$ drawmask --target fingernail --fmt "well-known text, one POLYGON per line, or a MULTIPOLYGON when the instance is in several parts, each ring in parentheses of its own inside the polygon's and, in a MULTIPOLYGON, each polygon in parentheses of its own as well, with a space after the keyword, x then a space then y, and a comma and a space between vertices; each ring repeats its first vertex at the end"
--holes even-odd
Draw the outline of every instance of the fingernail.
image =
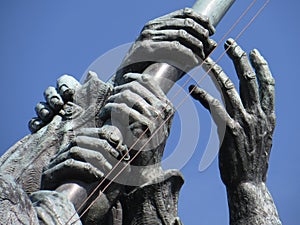
POLYGON ((248 57, 247 56, 247 55, 240 46, 236 43, 234 39, 231 38, 227 40, 224 45, 226 51, 228 52, 229 56, 232 56, 236 58, 240 58, 244 56, 248 57))
POLYGON ((112 165, 110 163, 106 162, 105 163, 105 167, 107 167, 109 171, 110 170, 112 169, 112 165))
POLYGON ((115 150, 111 150, 110 153, 116 158, 120 157, 119 156, 119 152, 115 150))
POLYGON ((234 40, 235 39, 230 38, 227 40, 226 41, 224 45, 226 49, 230 47, 232 47, 237 44, 236 43, 234 40))
POLYGON ((50 101, 52 106, 53 106, 56 110, 59 109, 63 106, 63 102, 59 99, 56 97, 52 97, 50 101))
POLYGON ((46 109, 41 109, 40 114, 44 119, 49 119, 50 115, 50 111, 46 109))
POLYGON ((119 142, 120 139, 119 136, 114 133, 112 133, 110 137, 111 141, 115 142, 115 143, 119 142))

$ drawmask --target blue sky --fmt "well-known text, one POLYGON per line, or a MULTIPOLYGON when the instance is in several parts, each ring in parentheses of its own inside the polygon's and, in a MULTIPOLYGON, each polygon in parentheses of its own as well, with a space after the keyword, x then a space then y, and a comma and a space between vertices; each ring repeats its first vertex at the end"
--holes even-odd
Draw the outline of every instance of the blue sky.
MULTIPOLYGON (((91 63, 106 52, 121 45, 132 41, 136 38, 144 23, 152 19, 170 12, 193 4, 192 0, 183 0, 179 1, 169 0, 161 1, 157 0, 147 1, 140 0, 114 1, 79 0, 47 1, 30 0, 24 1, 11 0, 0 2, 0 68, 1 80, 0 84, 1 110, 0 122, 1 126, 0 150, 1 154, 17 141, 29 133, 27 126, 28 120, 33 117, 35 104, 43 99, 43 90, 50 85, 55 85, 56 79, 61 75, 67 73, 80 79, 91 63)), ((284 3, 280 1, 270 1, 270 3, 238 41, 241 46, 247 51, 257 47, 268 61, 276 81, 276 102, 277 124, 275 132, 268 179, 268 186, 275 200, 279 213, 284 224, 294 224, 300 220, 299 209, 300 191, 299 160, 300 154, 298 141, 300 137, 298 112, 300 108, 298 102, 300 77, 298 73, 299 61, 298 52, 300 48, 299 42, 300 38, 299 19, 299 11, 300 4, 297 0, 284 3)), ((179 207, 179 214, 185 224, 228 224, 228 213, 225 189, 220 179, 216 160, 205 170, 200 172, 198 168, 207 144, 211 128, 209 114, 199 106, 198 109, 201 126, 197 148, 188 162, 182 169, 186 181, 181 193, 179 207)), ((217 42, 252 1, 244 0, 236 3, 218 27, 214 37, 217 42)), ((230 35, 234 37, 238 34, 265 1, 259 0, 253 9, 230 35)), ((182 130, 177 119, 168 147, 168 155, 177 139, 181 134, 177 130, 182 130)), ((225 56, 220 63, 233 80, 237 82, 230 60, 225 56)), ((216 59, 223 52, 221 46, 212 57, 216 59)), ((103 74, 98 75, 105 77, 109 75, 103 67, 103 74)), ((185 119, 177 117, 182 123, 186 123, 185 119)), ((190 133, 195 132, 195 127, 191 126, 190 133)))

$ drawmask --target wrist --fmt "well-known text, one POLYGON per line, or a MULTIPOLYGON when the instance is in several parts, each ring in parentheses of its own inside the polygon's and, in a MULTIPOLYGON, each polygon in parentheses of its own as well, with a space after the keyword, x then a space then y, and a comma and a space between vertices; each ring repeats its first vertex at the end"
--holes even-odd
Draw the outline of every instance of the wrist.
POLYGON ((233 186, 227 187, 227 193, 230 212, 230 220, 231 225, 236 224, 274 224, 278 225, 281 224, 276 208, 271 195, 265 183, 263 182, 243 182, 233 186))

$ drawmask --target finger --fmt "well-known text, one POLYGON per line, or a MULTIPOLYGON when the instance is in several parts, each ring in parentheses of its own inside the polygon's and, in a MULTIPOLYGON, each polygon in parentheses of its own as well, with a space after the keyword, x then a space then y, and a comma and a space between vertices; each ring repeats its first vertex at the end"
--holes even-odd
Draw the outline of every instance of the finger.
POLYGON ((141 34, 143 37, 147 37, 152 40, 155 41, 177 41, 181 44, 187 48, 192 50, 196 55, 202 59, 206 58, 205 57, 205 54, 203 48, 203 44, 201 41, 194 37, 186 31, 182 29, 178 30, 165 30, 161 31, 146 29, 148 30, 144 30, 141 34))
POLYGON ((144 30, 158 30, 162 31, 171 30, 184 30, 192 36, 199 40, 204 44, 205 48, 204 50, 208 50, 204 53, 209 54, 210 50, 211 51, 217 46, 216 42, 210 39, 209 38, 209 31, 197 23, 197 22, 190 18, 185 18, 187 19, 164 19, 166 20, 161 19, 150 21, 144 28, 144 30))
POLYGON ((79 179, 84 182, 89 183, 100 180, 100 179, 104 177, 104 173, 89 163, 77 161, 72 159, 69 159, 43 172, 42 178, 44 186, 41 188, 52 190, 56 188, 61 184, 67 180, 69 181, 72 180, 77 180, 79 179))
POLYGON ((123 136, 121 132, 116 126, 109 125, 105 124, 107 125, 102 126, 99 133, 100 137, 106 139, 111 145, 114 148, 118 151, 119 155, 118 159, 121 159, 126 161, 130 159, 130 157, 128 153, 128 149, 126 144, 123 143, 123 136))
POLYGON ((256 50, 251 51, 250 54, 250 58, 252 65, 254 68, 257 75, 258 79, 260 94, 260 98, 261 106, 265 113, 268 115, 274 114, 275 108, 275 81, 272 75, 267 62, 261 55, 258 50, 254 49, 256 50))
MULTIPOLYGON (((176 67, 183 71, 187 71, 191 69, 200 64, 202 60, 190 49, 183 45, 178 41, 153 41, 150 36, 147 38, 139 38, 144 40, 138 40, 129 53, 132 53, 125 59, 126 63, 122 67, 137 63, 138 64, 142 63, 146 63, 146 65, 149 65, 149 62, 160 62, 167 63, 176 67)), ((139 68, 143 71, 145 68, 143 66, 139 68)), ((126 70, 130 72, 132 71, 126 70)))
POLYGON ((148 126, 150 123, 148 118, 141 114, 137 111, 131 108, 124 103, 108 103, 101 109, 99 117, 104 121, 111 119, 113 125, 117 126, 122 132, 123 135, 125 135, 124 133, 130 124, 131 124, 137 121, 142 124, 146 126, 148 126))
POLYGON ((37 132, 40 128, 41 129, 45 124, 46 123, 39 118, 35 117, 36 118, 33 118, 29 121, 28 126, 29 130, 33 133, 37 132))
POLYGON ((104 155, 97 151, 96 151, 75 146, 76 147, 73 147, 68 151, 61 154, 55 157, 50 163, 48 169, 49 169, 69 159, 73 159, 77 161, 87 162, 94 166, 100 170, 106 173, 110 171, 112 168, 112 166, 104 156, 104 155))
POLYGON ((154 117, 158 117, 159 112, 152 106, 143 99, 143 98, 129 90, 125 90, 113 95, 108 98, 107 102, 114 103, 124 103, 135 110, 149 118, 154 117))
MULTIPOLYGON (((135 81, 137 77, 134 76, 130 74, 131 75, 126 75, 128 74, 124 75, 127 81, 129 78, 134 81, 121 85, 118 86, 114 88, 114 93, 119 93, 123 91, 124 90, 128 90, 135 93, 145 100, 147 102, 153 106, 158 105, 160 100, 150 91, 142 85, 139 81, 135 81)), ((155 90, 152 91, 155 92, 155 90)))
POLYGON ((197 22, 199 24, 208 29, 208 30, 210 34, 211 35, 215 33, 215 29, 211 24, 207 16, 201 15, 195 12, 193 9, 189 8, 184 8, 186 9, 178 10, 176 11, 159 18, 158 19, 178 18, 190 18, 197 22))
POLYGON ((236 43, 233 39, 228 39, 225 44, 225 49, 228 49, 227 54, 228 52, 229 57, 232 59, 239 78, 240 80, 240 95, 246 109, 252 111, 256 111, 256 110, 260 103, 259 100, 258 86, 257 84, 256 75, 253 70, 248 59, 247 55, 236 43))
POLYGON ((35 110, 40 119, 45 122, 49 122, 53 117, 54 115, 53 111, 48 104, 41 102, 36 105, 35 110))
POLYGON ((233 122, 231 118, 228 114, 220 102, 209 94, 204 90, 196 86, 192 85, 189 88, 192 97, 200 102, 205 108, 209 110, 213 118, 213 119, 218 126, 220 126, 224 124, 228 125, 233 122))
POLYGON ((75 138, 75 142, 79 147, 92 150, 98 151, 104 154, 110 154, 116 158, 118 158, 120 154, 117 150, 112 147, 106 140, 97 138, 82 136, 78 136, 75 138))
POLYGON ((246 113, 239 95, 233 83, 225 73, 221 67, 214 62, 211 58, 207 58, 204 63, 204 68, 209 74, 214 82, 216 86, 220 91, 225 101, 226 110, 232 118, 235 118, 241 114, 245 114, 246 113))
POLYGON ((130 83, 129 86, 132 85, 132 91, 140 96, 148 102, 153 107, 155 107, 151 109, 158 109, 158 113, 153 111, 153 115, 160 114, 157 116, 161 116, 164 119, 170 115, 174 115, 174 107, 158 84, 153 78, 153 76, 147 74, 129 73, 124 75, 125 79, 131 79, 135 81, 137 81, 138 84, 143 86, 144 88, 140 86, 136 85, 136 83, 130 83), (143 94, 147 93, 147 89, 148 91, 148 95, 146 96, 143 94), (154 94, 149 94, 149 93, 153 93, 154 94))
POLYGON ((78 130, 76 130, 76 135, 79 136, 84 136, 96 138, 104 139, 109 142, 110 145, 120 151, 122 149, 123 143, 123 137, 120 131, 117 127, 109 125, 104 125, 103 127, 99 128, 82 128, 78 130))
POLYGON ((53 87, 49 87, 45 90, 44 95, 44 96, 47 102, 54 111, 58 111, 62 108, 64 103, 61 97, 58 93, 56 89, 53 87))
POLYGON ((79 82, 73 77, 68 75, 64 75, 57 79, 57 89, 62 98, 67 102, 68 101, 72 101, 76 90, 81 86, 79 82))
MULTIPOLYGON (((137 81, 140 84, 154 95, 157 99, 162 100, 166 100, 167 102, 167 98, 165 94, 158 84, 153 78, 153 76, 146 74, 132 73, 128 73, 124 75, 125 79, 129 79, 137 81)), ((137 88, 134 89, 137 90, 137 88)))

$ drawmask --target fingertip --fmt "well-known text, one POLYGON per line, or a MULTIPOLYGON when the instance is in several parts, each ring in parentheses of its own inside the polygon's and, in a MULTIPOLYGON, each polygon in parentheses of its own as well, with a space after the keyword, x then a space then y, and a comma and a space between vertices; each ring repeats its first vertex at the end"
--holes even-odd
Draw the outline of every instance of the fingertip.
POLYGON ((195 85, 190 85, 189 88, 189 92, 192 93, 194 91, 195 85))
POLYGON ((61 109, 64 103, 62 98, 58 93, 55 87, 49 86, 44 92, 44 96, 46 100, 46 101, 54 111, 57 111, 61 109))
POLYGON ((142 75, 137 73, 127 73, 123 75, 124 79, 128 82, 133 81, 131 80, 136 80, 142 77, 142 75))
POLYGON ((267 62, 257 49, 253 49, 250 53, 249 57, 250 57, 251 62, 255 68, 256 65, 267 65, 267 62))
POLYGON ((49 122, 54 116, 54 114, 52 110, 49 106, 49 105, 43 102, 39 102, 36 106, 35 109, 36 113, 39 117, 39 118, 45 122, 49 122))
POLYGON ((191 96, 195 99, 199 99, 201 94, 203 94, 203 90, 202 89, 195 85, 190 85, 189 90, 191 96))
POLYGON ((241 58, 243 56, 247 56, 245 52, 243 50, 236 42, 233 38, 230 38, 225 42, 224 47, 225 49, 230 58, 237 59, 241 58))
POLYGON ((209 57, 207 58, 206 58, 203 64, 203 67, 205 71, 209 71, 213 69, 215 67, 216 67, 217 64, 209 57))
POLYGON ((224 47, 225 49, 230 48, 237 45, 234 39, 233 38, 229 38, 229 40, 228 38, 224 44, 224 47))
POLYGON ((57 88, 59 93, 65 101, 71 101, 76 90, 80 87, 80 83, 73 77, 65 74, 66 75, 64 75, 57 79, 57 88))
POLYGON ((45 124, 40 118, 36 117, 34 118, 32 118, 28 123, 28 127, 31 133, 35 133, 36 132, 44 126, 45 124))

